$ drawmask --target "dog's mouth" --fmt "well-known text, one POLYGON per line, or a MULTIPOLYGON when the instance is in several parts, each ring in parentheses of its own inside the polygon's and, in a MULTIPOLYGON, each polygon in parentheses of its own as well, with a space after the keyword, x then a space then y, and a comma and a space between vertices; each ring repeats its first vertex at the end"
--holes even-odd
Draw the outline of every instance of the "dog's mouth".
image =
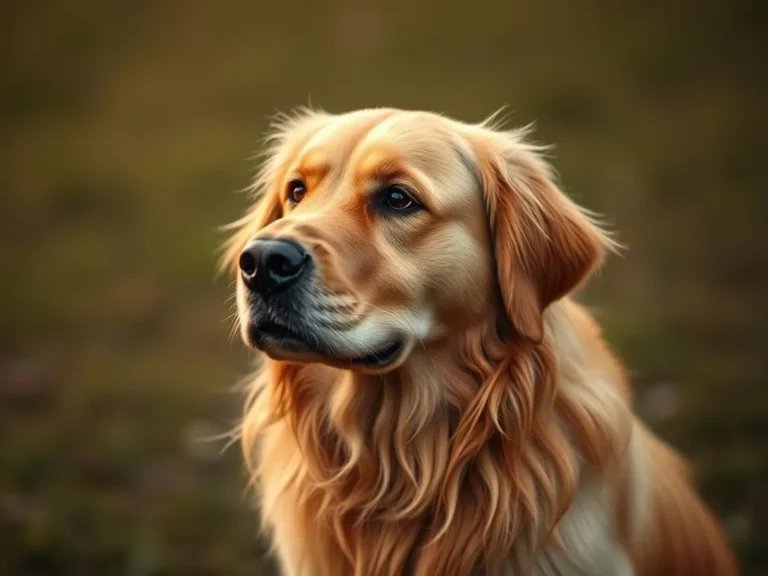
POLYGON ((270 356, 280 359, 289 359, 309 361, 321 361, 334 366, 345 368, 358 367, 372 369, 380 369, 388 367, 398 359, 404 347, 403 340, 393 339, 375 348, 363 355, 357 356, 339 353, 331 346, 317 335, 292 328, 272 320, 266 320, 250 326, 248 331, 249 339, 253 345, 270 356))

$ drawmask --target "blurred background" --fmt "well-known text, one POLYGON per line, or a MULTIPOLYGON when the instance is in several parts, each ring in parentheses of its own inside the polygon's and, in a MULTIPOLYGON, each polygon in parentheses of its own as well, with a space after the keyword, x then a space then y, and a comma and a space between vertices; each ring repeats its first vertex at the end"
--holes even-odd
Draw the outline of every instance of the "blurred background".
POLYGON ((216 248, 224 238, 215 228, 240 216, 247 199, 240 193, 256 169, 251 158, 273 113, 311 102, 332 112, 382 105, 430 109, 475 122, 507 103, 512 125, 538 121, 537 140, 556 144, 554 161, 568 193, 585 205, 606 215, 630 250, 612 259, 582 297, 598 314, 609 339, 630 366, 643 418, 694 461, 701 490, 728 528, 746 574, 768 574, 768 178, 766 171, 768 144, 768 2, 604 2, 307 2, 96 0, 43 1, 3 0, 0 33, 0 575, 254 575, 275 573, 259 540, 237 448, 206 439, 233 428, 243 401, 235 383, 249 371, 249 356, 230 335, 229 279, 214 279, 216 248))

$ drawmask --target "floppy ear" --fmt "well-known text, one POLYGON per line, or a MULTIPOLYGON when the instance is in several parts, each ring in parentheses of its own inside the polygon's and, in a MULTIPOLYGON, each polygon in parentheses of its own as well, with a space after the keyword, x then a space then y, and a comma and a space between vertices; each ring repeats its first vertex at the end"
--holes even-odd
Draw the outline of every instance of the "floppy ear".
POLYGON ((572 291, 602 260, 606 248, 614 247, 613 241, 575 204, 556 187, 548 164, 539 155, 540 148, 524 143, 525 131, 499 132, 484 126, 474 127, 472 136, 485 197, 495 253, 497 280, 507 318, 518 335, 531 342, 540 342, 543 336, 543 311, 552 303, 572 291))
POLYGON ((254 199, 253 204, 243 217, 228 225, 222 229, 232 233, 223 246, 219 266, 221 270, 236 272, 239 255, 250 239, 260 230, 283 216, 279 189, 289 160, 326 121, 330 117, 326 113, 303 108, 290 115, 280 115, 275 118, 266 139, 266 149, 262 155, 264 161, 254 181, 248 188, 254 199))

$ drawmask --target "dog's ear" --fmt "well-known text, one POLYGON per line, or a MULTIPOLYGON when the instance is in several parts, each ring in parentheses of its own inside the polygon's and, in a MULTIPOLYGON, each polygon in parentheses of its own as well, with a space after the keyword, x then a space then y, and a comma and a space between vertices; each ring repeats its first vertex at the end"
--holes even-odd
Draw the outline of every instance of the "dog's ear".
POLYGON ((274 121, 266 138, 266 149, 262 155, 263 163, 254 181, 248 189, 254 199, 252 206, 243 217, 222 228, 231 234, 222 248, 219 270, 236 271, 240 253, 251 238, 260 230, 283 216, 282 206, 280 198, 280 187, 290 160, 307 141, 330 118, 328 114, 303 107, 290 115, 279 115, 274 121))
POLYGON ((526 131, 501 132, 484 125, 472 127, 469 137, 474 151, 487 208, 493 245, 499 291, 509 324, 521 338, 538 343, 543 337, 543 311, 552 303, 572 291, 602 260, 605 250, 615 246, 612 240, 577 206, 555 185, 550 166, 541 157, 541 149, 525 142, 526 131))

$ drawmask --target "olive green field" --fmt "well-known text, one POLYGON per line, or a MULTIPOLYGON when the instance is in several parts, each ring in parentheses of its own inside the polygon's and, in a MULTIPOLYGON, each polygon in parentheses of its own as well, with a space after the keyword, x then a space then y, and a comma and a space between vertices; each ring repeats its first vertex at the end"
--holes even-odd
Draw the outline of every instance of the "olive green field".
POLYGON ((536 121, 535 140, 553 145, 552 160, 567 194, 604 217, 627 249, 610 259, 578 297, 595 312, 610 342, 628 366, 637 395, 637 411, 649 425, 690 459, 702 494, 724 522, 746 576, 768 573, 768 2, 738 0, 717 2, 415 1, 298 2, 162 0, 1 0, 0 34, 0 576, 276 575, 263 542, 237 443, 228 441, 243 408, 242 380, 252 368, 253 357, 232 333, 232 279, 216 275, 217 249, 225 237, 218 227, 241 216, 263 137, 273 114, 309 104, 334 113, 378 105, 426 109, 477 122, 505 105, 509 127, 536 121))

